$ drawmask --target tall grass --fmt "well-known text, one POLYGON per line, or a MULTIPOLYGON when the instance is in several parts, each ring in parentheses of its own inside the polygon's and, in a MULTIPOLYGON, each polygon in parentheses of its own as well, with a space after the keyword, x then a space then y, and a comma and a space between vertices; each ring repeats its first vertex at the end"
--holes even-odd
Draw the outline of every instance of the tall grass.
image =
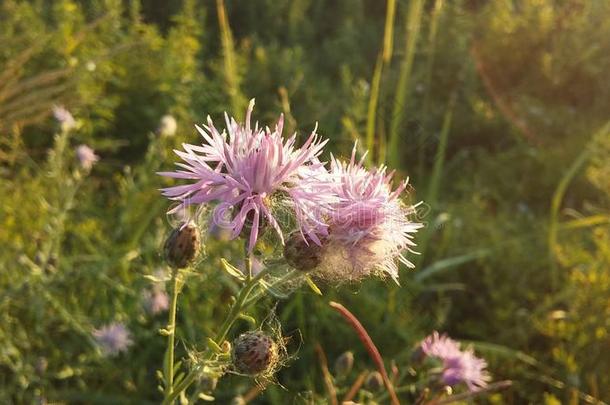
POLYGON ((424 100, 422 110, 422 114, 424 129, 424 134, 418 138, 418 175, 423 175, 423 170, 425 159, 425 140, 429 132, 431 126, 430 113, 430 108, 432 97, 432 74, 434 66, 436 51, 436 42, 439 20, 443 10, 444 4, 444 0, 436 0, 435 4, 430 17, 426 50, 427 54, 424 85, 425 91, 424 100))
POLYGON ((389 164, 396 166, 400 164, 399 144, 401 139, 399 131, 401 123, 406 119, 406 106, 411 78, 413 62, 419 36, 423 11, 424 0, 414 0, 409 3, 409 7, 407 13, 407 22, 405 28, 405 46, 403 59, 400 70, 399 77, 390 120, 389 136, 389 140, 388 144, 389 152, 388 156, 389 164))
MULTIPOLYGON (((434 213, 436 207, 443 174, 444 163, 446 158, 446 153, 451 125, 453 117, 453 113, 456 97, 456 93, 454 92, 447 107, 443 121, 439 142, 435 156, 434 165, 425 198, 426 203, 431 207, 434 213)), ((422 232, 419 239, 419 251, 420 255, 416 258, 418 263, 422 263, 424 258, 429 239, 434 231, 433 227, 430 223, 422 232)))
POLYGON ((388 0, 387 4, 384 31, 383 46, 376 63, 373 75, 367 113, 366 140, 366 147, 369 152, 368 159, 369 162, 374 162, 377 155, 377 161, 382 161, 380 157, 386 155, 381 150, 381 145, 376 145, 375 139, 377 111, 381 85, 382 73, 384 65, 390 63, 393 51, 394 24, 396 4, 395 0, 388 0))
MULTIPOLYGON (((556 253, 558 249, 558 231, 560 227, 559 213, 562 201, 568 187, 579 171, 586 163, 591 155, 591 149, 586 147, 578 156, 563 175, 554 192, 551 200, 549 221, 548 242, 550 269, 551 267, 551 277, 552 287, 556 288, 558 284, 558 268, 556 258, 556 253)), ((610 129, 610 120, 598 131, 593 135, 592 139, 594 139, 600 134, 607 133, 610 129)))
POLYGON ((224 67, 224 76, 227 90, 230 100, 231 109, 236 119, 243 119, 246 101, 240 90, 240 77, 237 67, 236 55, 233 37, 230 27, 224 3, 224 0, 217 0, 217 11, 220 30, 221 34, 221 38, 224 67))

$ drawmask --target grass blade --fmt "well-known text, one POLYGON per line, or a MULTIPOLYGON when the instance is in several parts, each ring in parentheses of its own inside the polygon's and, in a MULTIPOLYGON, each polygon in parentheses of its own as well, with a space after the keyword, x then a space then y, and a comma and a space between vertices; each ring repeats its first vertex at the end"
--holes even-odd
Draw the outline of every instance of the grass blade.
POLYGON ((406 28, 405 32, 406 36, 405 54, 400 71, 398 85, 394 101, 390 123, 389 134, 389 163, 394 166, 397 166, 399 162, 399 129, 400 123, 404 121, 408 93, 413 62, 414 57, 421 24, 423 4, 423 0, 412 0, 409 5, 406 28))
MULTIPOLYGON (((586 147, 579 155, 562 177, 552 197, 550 211, 548 241, 549 257, 551 268, 551 282, 554 289, 557 285, 557 263, 555 259, 555 253, 557 249, 558 241, 559 217, 559 212, 561 207, 561 203, 569 185, 579 171, 585 164, 590 156, 592 150, 586 147)), ((598 134, 604 133, 610 130, 610 120, 592 137, 596 138, 598 134)))
POLYGON ((225 79, 230 100, 232 113, 238 119, 242 119, 245 105, 245 100, 239 89, 240 80, 236 64, 236 55, 234 46, 234 42, 227 15, 224 0, 217 0, 217 9, 219 24, 221 32, 221 38, 223 53, 225 79))

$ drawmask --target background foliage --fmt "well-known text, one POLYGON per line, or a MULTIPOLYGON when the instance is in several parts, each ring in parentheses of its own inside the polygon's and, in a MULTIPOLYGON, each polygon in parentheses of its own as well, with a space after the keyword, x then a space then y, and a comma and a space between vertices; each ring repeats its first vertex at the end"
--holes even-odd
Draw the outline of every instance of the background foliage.
MULTIPOLYGON (((280 303, 277 310, 286 331, 300 330, 303 341, 296 360, 277 377, 286 390, 272 386, 256 400, 281 405, 292 398, 323 401, 324 389, 314 346, 318 341, 331 360, 347 349, 355 350, 357 369, 373 368, 356 338, 326 305, 329 298, 343 302, 363 321, 385 357, 404 365, 415 343, 434 328, 471 343, 489 360, 494 379, 514 379, 514 387, 484 400, 493 403, 593 403, 610 400, 610 210, 610 81, 610 3, 602 0, 405 0, 396 2, 394 18, 388 18, 385 1, 337 0, 180 1, 57 0, 52 2, 4 0, 0 2, 0 370, 0 402, 127 403, 158 402, 155 372, 162 360, 164 342, 156 332, 165 320, 145 313, 141 294, 152 286, 146 277, 160 268, 159 248, 169 227, 165 214, 168 205, 156 190, 167 182, 153 173, 171 167, 173 146, 198 140, 192 125, 226 110, 242 118, 249 98, 256 97, 256 119, 269 124, 283 111, 290 131, 306 134, 317 121, 335 154, 346 155, 355 139, 371 150, 371 163, 389 162, 404 177, 411 175, 413 199, 427 201, 426 229, 418 238, 421 254, 416 271, 402 271, 401 288, 374 279, 360 286, 324 287, 323 299, 305 290, 280 303), (109 360, 94 349, 90 331, 111 320, 126 321, 134 335, 135 347, 127 354, 109 360), (86 178, 77 169, 72 147, 83 142, 93 146, 102 159, 86 178), (78 119, 79 129, 62 138, 49 113, 54 104, 64 104, 78 119), (155 131, 163 114, 173 114, 180 126, 175 137, 162 137, 155 131)), ((206 256, 188 282, 180 303, 179 339, 199 343, 214 330, 235 286, 218 271, 220 257, 232 258, 232 249, 209 239, 206 256)), ((250 381, 234 376, 219 385, 219 403, 251 388, 250 381)))

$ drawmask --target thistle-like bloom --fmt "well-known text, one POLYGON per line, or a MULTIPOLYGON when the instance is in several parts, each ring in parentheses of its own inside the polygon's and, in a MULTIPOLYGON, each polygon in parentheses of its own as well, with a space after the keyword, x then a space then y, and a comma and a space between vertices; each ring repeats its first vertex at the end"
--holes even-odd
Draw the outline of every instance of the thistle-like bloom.
POLYGON ((443 369, 441 375, 441 379, 444 384, 451 386, 461 383, 465 383, 470 391, 476 391, 486 386, 490 378, 486 370, 487 365, 486 361, 475 356, 473 350, 470 348, 463 350, 460 347, 460 343, 455 341, 444 335, 440 335, 435 331, 421 342, 420 347, 423 352, 426 356, 436 358, 442 361, 443 365, 443 369))
POLYGON ((76 155, 82 168, 88 172, 96 162, 99 161, 99 156, 95 154, 94 150, 87 145, 82 145, 76 146, 76 155))
POLYGON ((123 351, 127 351, 132 344, 131 335, 124 323, 114 322, 93 331, 93 336, 98 346, 105 355, 110 356, 116 355, 123 351))
POLYGON ((144 305, 146 309, 150 314, 155 315, 168 310, 169 306, 169 296, 163 288, 159 286, 154 286, 151 290, 144 293, 144 305))
POLYGON ((67 132, 75 128, 76 126, 76 121, 72 115, 65 107, 55 105, 52 109, 53 115, 56 120, 60 124, 62 131, 67 132))
POLYGON ((445 358, 453 357, 461 353, 459 342, 452 339, 445 335, 440 335, 436 330, 430 335, 428 336, 421 342, 420 347, 425 355, 430 357, 445 358))
POLYGON ((414 267, 403 254, 404 251, 415 253, 412 249, 415 245, 412 238, 422 224, 411 221, 410 217, 415 213, 416 205, 407 205, 400 200, 400 196, 406 188, 408 180, 401 183, 396 189, 392 190, 391 180, 394 172, 387 174, 385 165, 370 171, 363 167, 363 158, 357 162, 355 156, 355 146, 348 164, 332 157, 330 177, 334 184, 334 189, 337 199, 332 205, 330 211, 328 244, 321 262, 319 273, 322 277, 339 280, 355 281, 372 274, 389 275, 397 282, 398 278, 398 261, 410 267, 414 267))
POLYGON ((254 105, 253 99, 248 108, 244 126, 225 115, 227 133, 218 131, 209 116, 207 125, 197 128, 206 143, 201 146, 183 144, 184 151, 175 151, 184 161, 176 164, 182 169, 174 172, 163 172, 158 174, 174 178, 192 180, 192 184, 170 187, 162 190, 164 195, 173 200, 181 201, 181 206, 218 202, 212 214, 215 225, 230 228, 232 240, 244 231, 249 233, 248 250, 252 250, 257 240, 260 228, 267 223, 275 229, 283 244, 283 234, 278 221, 273 213, 271 201, 272 197, 280 197, 291 209, 295 216, 302 234, 319 244, 318 235, 326 233, 326 225, 321 219, 323 211, 319 208, 327 204, 332 195, 329 190, 326 194, 320 185, 326 172, 318 158, 326 141, 321 141, 314 130, 301 148, 295 146, 296 134, 286 140, 282 139, 283 115, 279 120, 273 131, 268 128, 250 127, 251 115, 254 105))

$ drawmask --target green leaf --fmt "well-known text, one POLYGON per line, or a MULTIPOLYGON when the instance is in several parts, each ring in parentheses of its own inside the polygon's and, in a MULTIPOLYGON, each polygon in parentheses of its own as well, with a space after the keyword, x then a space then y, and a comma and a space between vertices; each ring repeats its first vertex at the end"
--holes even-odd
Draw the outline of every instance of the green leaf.
POLYGON ((169 367, 170 361, 169 359, 170 355, 170 351, 166 349, 163 362, 163 373, 165 377, 164 380, 166 385, 169 380, 169 374, 170 376, 169 367))
POLYGON ((158 330, 158 333, 163 336, 168 336, 172 333, 167 329, 165 328, 162 328, 158 330))
POLYGON ((180 369, 180 368, 182 365, 182 361, 180 360, 176 362, 175 361, 174 368, 174 377, 177 374, 180 369))
POLYGON ((222 258, 221 257, 221 262, 225 271, 231 276, 241 281, 245 281, 245 278, 241 271, 229 263, 226 259, 222 258))
POLYGON ((321 291, 311 278, 308 276, 306 276, 305 279, 308 285, 312 291, 316 294, 321 296, 323 295, 321 291))
POLYGON ((466 291, 466 286, 462 283, 435 283, 437 284, 432 284, 424 286, 421 290, 428 291, 438 292, 457 291, 466 291))
POLYGON ((65 367, 54 376, 58 379, 64 379, 69 378, 75 375, 75 373, 73 369, 71 367, 67 366, 68 367, 65 367))
POLYGON ((255 318, 249 315, 242 313, 241 312, 238 316, 239 318, 244 320, 252 324, 252 325, 256 325, 257 322, 255 318))
POLYGON ((185 374, 184 372, 180 372, 179 374, 175 376, 173 384, 176 385, 177 385, 182 381, 185 376, 185 374))
POLYGON ((206 343, 209 349, 216 353, 222 353, 222 349, 213 339, 209 338, 206 341, 206 343))
POLYGON ((470 253, 437 261, 416 274, 414 277, 414 281, 421 282, 431 276, 448 269, 489 255, 490 251, 487 249, 482 249, 470 253))
POLYGON ((166 280, 157 277, 153 275, 144 275, 143 277, 148 280, 154 282, 158 283, 163 282, 166 280))
POLYGON ((198 398, 208 402, 212 402, 216 399, 214 397, 203 393, 199 393, 198 398))

